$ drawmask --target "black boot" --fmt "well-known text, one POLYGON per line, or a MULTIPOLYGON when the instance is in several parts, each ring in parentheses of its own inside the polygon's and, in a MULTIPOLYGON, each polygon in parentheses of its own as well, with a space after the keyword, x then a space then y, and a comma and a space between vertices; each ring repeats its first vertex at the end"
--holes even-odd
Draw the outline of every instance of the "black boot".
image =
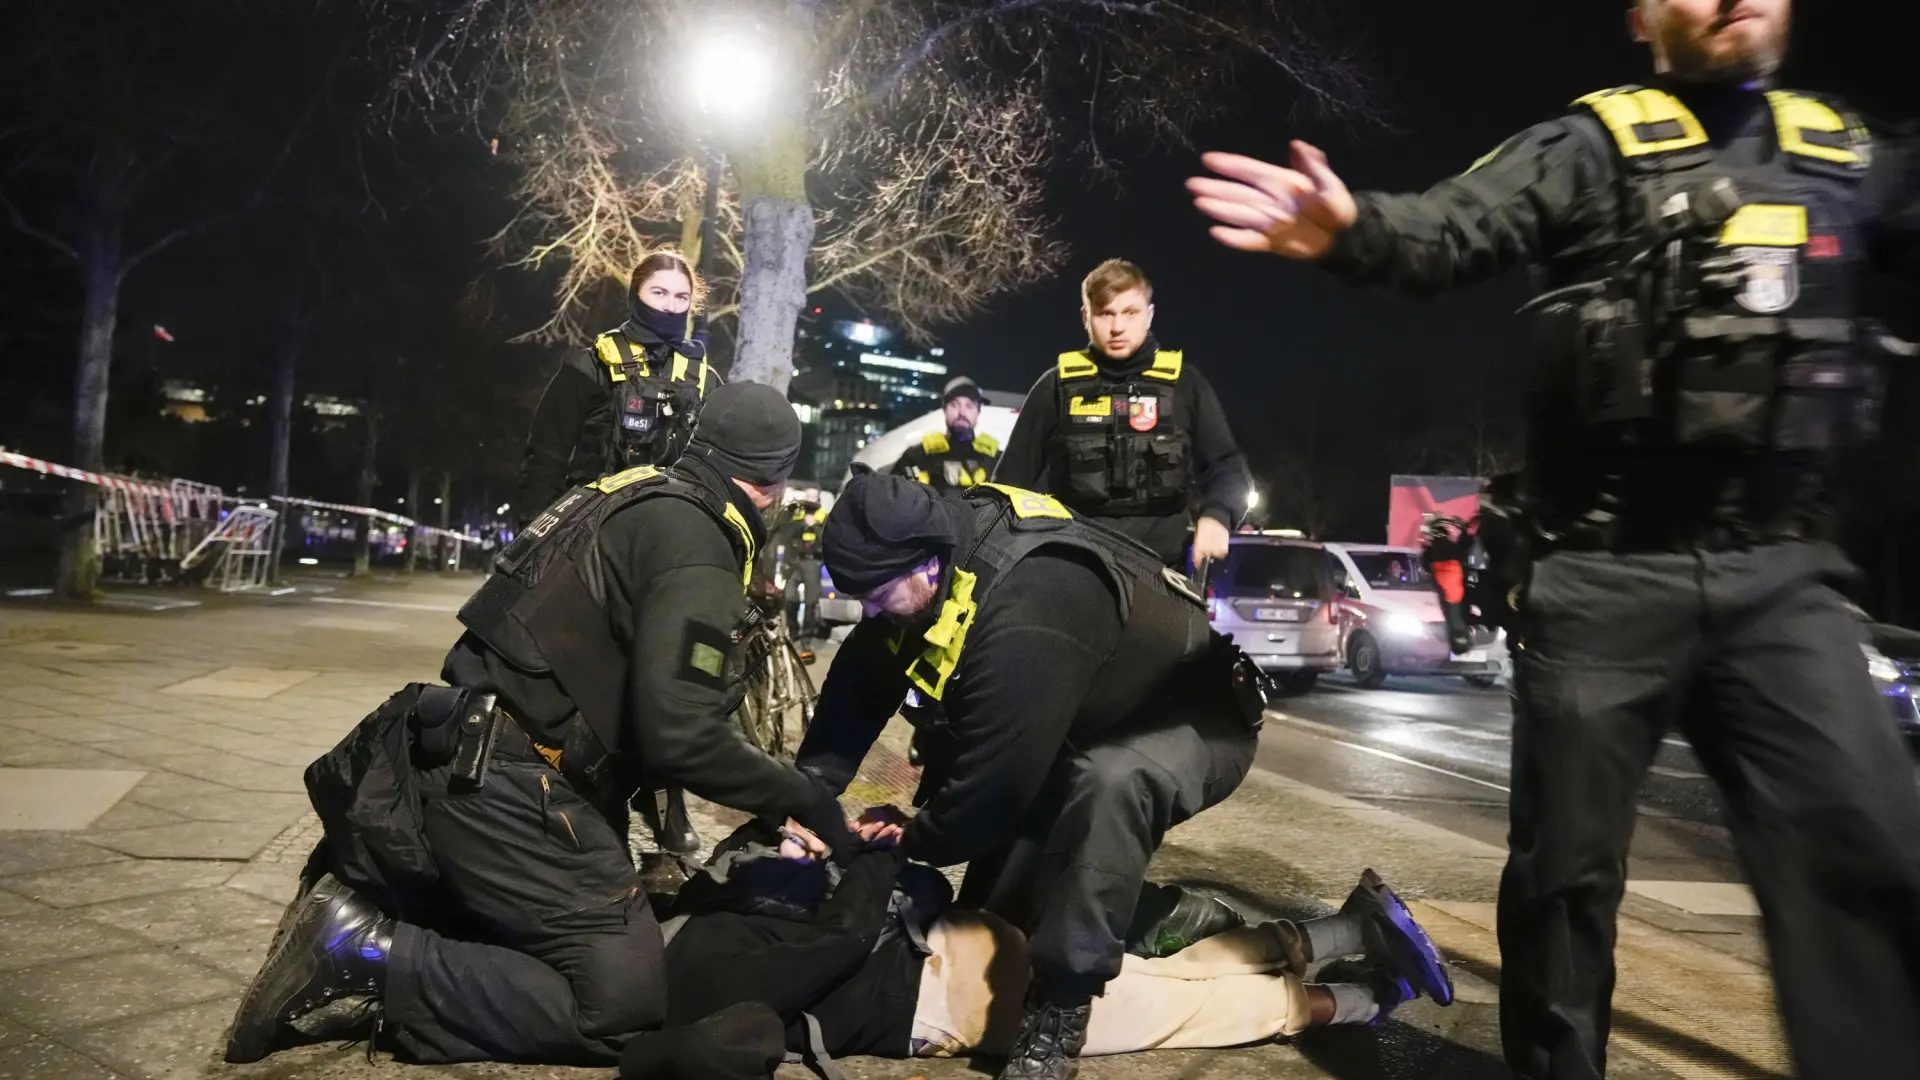
POLYGON ((1199 941, 1245 925, 1245 917, 1218 897, 1184 889, 1178 886, 1146 883, 1127 936, 1129 953, 1148 958, 1170 956, 1199 941))
POLYGON ((1037 990, 1029 993, 1023 1024, 997 1080, 1073 1080, 1079 1072, 1078 1058, 1086 1042, 1091 1010, 1091 999, 1080 999, 1074 1004, 1045 999, 1037 990))
POLYGON ((672 787, 667 793, 667 805, 662 828, 655 836, 663 850, 682 855, 696 854, 702 844, 701 839, 692 824, 687 810, 684 790, 672 787))
MULTIPOLYGON (((369 901, 328 873, 294 904, 298 909, 251 983, 236 1014, 225 1058, 230 1063, 258 1061, 276 1048, 284 1026, 293 1025, 347 998, 361 998, 376 1003, 382 995, 395 922, 369 901)), ((364 1025, 370 1033, 375 1010, 366 1009, 364 1025)), ((334 1030, 329 1035, 352 1035, 334 1030)))

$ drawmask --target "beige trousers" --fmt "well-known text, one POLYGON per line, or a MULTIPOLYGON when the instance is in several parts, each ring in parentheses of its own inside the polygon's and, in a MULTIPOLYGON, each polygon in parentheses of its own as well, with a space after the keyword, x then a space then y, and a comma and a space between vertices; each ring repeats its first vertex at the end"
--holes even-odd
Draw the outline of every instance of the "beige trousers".
MULTIPOLYGON (((1150 959, 1127 955, 1121 973, 1093 1003, 1085 1056, 1107 1055, 1154 1049, 1225 1047, 1296 1034, 1308 1027, 1310 1007, 1303 980, 1291 970, 1273 923, 1237 929, 1202 941, 1170 957, 1150 959)), ((918 1057, 946 1057, 968 1052, 1005 1053, 1018 1033, 1029 976, 1026 941, 1018 930, 989 913, 951 910, 936 921, 927 936, 932 952, 923 969, 913 1031, 918 1057)))

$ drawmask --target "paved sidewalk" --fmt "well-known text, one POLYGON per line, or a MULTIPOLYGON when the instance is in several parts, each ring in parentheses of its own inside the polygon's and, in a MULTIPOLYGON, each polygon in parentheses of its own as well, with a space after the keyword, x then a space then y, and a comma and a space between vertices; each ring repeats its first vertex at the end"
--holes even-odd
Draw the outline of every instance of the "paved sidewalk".
MULTIPOLYGON (((452 614, 478 579, 426 574, 365 584, 315 577, 287 595, 226 598, 196 593, 149 593, 92 611, 0 600, 0 1077, 376 1077, 392 1080, 425 1072, 333 1044, 297 1049, 241 1069, 219 1062, 227 1022, 269 939, 317 831, 299 780, 305 765, 404 682, 433 678, 458 626, 452 614), (158 602, 199 601, 155 611, 158 602)), ((1155 876, 1218 890, 1255 916, 1316 913, 1345 893, 1363 866, 1374 865, 1420 905, 1444 945, 1460 954, 1460 1002, 1448 1010, 1416 1002, 1379 1029, 1318 1032, 1296 1045, 1204 1052, 1162 1052, 1086 1062, 1086 1080, 1156 1077, 1423 1077, 1457 1080, 1501 1078, 1493 986, 1498 958, 1488 931, 1499 851, 1432 827, 1257 771, 1237 797, 1170 836, 1155 876)), ((1773 1058, 1735 1058, 1733 1071, 1693 1069, 1716 1033, 1692 997, 1706 984, 1670 981, 1688 965, 1750 992, 1765 972, 1722 954, 1672 953, 1678 936, 1639 922, 1625 928, 1621 1033, 1613 1077, 1785 1075, 1773 1058)), ((903 800, 905 732, 891 728, 848 802, 903 800)), ((980 1076, 967 1062, 843 1061, 853 1079, 980 1076)), ((523 1080, 603 1071, 467 1065, 433 1072, 523 1080)), ((698 804, 695 822, 711 843, 740 816, 698 804)))

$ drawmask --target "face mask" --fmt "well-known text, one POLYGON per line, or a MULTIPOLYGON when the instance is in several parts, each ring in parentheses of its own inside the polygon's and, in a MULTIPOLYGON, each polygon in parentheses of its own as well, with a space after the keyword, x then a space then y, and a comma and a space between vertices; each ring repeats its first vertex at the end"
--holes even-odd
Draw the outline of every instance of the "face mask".
POLYGON ((671 341, 682 341, 686 339, 688 317, 686 313, 671 313, 658 310, 642 302, 634 304, 634 313, 642 323, 664 339, 671 341))

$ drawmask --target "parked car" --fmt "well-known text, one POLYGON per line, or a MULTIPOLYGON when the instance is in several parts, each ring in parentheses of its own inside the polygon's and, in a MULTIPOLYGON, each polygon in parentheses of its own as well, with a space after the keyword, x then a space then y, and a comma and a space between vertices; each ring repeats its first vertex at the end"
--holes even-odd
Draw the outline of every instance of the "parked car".
POLYGON ((1229 555, 1210 566, 1205 584, 1210 619, 1217 631, 1227 634, 1288 693, 1302 693, 1312 688, 1321 674, 1340 667, 1340 638, 1331 565, 1324 549, 1319 543, 1273 534, 1239 534, 1230 538, 1229 555))
POLYGON ((1863 621, 1865 633, 1862 650, 1866 657, 1869 671, 1910 751, 1920 757, 1920 632, 1892 625, 1863 621))
POLYGON ((1492 687, 1508 669, 1509 661, 1503 633, 1475 626, 1468 652, 1456 655, 1451 650, 1438 595, 1416 548, 1365 544, 1327 543, 1323 545, 1334 594, 1333 608, 1341 663, 1350 669, 1357 685, 1376 689, 1391 675, 1459 675, 1478 687, 1492 687))

